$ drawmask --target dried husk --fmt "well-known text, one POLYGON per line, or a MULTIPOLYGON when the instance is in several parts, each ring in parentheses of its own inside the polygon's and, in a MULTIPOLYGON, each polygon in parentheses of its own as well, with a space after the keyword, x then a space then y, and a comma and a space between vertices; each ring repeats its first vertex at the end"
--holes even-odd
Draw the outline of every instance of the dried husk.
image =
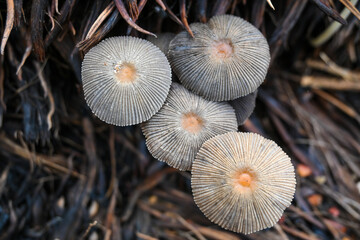
POLYGON ((90 50, 85 56, 82 65, 82 79, 85 99, 90 108, 96 116, 107 123, 122 126, 132 125, 140 123, 149 119, 161 108, 167 96, 171 83, 171 69, 166 57, 155 45, 143 39, 132 37, 113 37, 104 40, 90 50), (124 63, 128 63, 133 65, 136 70, 136 76, 134 81, 130 83, 124 83, 119 81, 114 74, 114 67, 124 63))
POLYGON ((273 141, 268 140, 257 134, 251 133, 232 132, 217 136, 205 142, 199 151, 193 164, 192 171, 192 188, 195 202, 203 213, 213 222, 228 230, 248 234, 275 225, 282 215, 285 208, 290 205, 294 195, 296 182, 295 179, 294 168, 289 157, 273 141), (241 186, 236 177, 238 173, 246 171, 253 176, 251 184, 249 188, 241 186))
POLYGON ((221 15, 211 18, 207 24, 197 23, 190 24, 190 27, 195 37, 193 39, 185 30, 174 37, 170 44, 168 57, 174 71, 179 78, 181 82, 186 88, 207 99, 214 101, 226 101, 235 99, 249 94, 255 91, 264 80, 266 75, 270 60, 269 46, 261 32, 248 22, 239 17, 228 15, 221 15), (223 59, 218 59, 211 54, 216 43, 224 40, 229 41, 233 51, 230 57, 223 59))
POLYGON ((156 114, 148 121, 142 124, 142 130, 146 138, 146 144, 151 154, 158 160, 166 162, 171 166, 180 170, 190 170, 194 159, 199 149, 204 142, 214 136, 228 132, 237 130, 237 124, 234 110, 227 102, 212 102, 204 99, 190 92, 179 84, 173 83, 170 90, 169 95, 164 105, 157 114, 156 114), (188 131, 183 128, 182 121, 184 115, 189 113, 194 113, 202 119, 202 127, 199 132, 193 133, 188 131))
POLYGON ((175 36, 176 34, 168 32, 164 33, 158 33, 156 37, 149 35, 148 34, 147 40, 154 44, 155 45, 160 48, 160 49, 166 56, 168 55, 169 45, 171 41, 175 36))
POLYGON ((229 102, 230 104, 234 109, 236 114, 237 120, 239 126, 244 124, 245 122, 250 116, 253 112, 255 108, 256 104, 257 90, 256 91, 245 96, 236 99, 229 102))

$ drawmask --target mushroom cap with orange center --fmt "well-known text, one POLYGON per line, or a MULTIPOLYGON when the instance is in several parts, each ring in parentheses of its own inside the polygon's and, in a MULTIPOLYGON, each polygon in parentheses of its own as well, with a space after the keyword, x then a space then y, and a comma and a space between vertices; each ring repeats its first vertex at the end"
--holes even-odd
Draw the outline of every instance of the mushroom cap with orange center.
POLYGON ((169 95, 165 103, 158 113, 153 116, 150 120, 142 124, 142 130, 146 139, 146 144, 151 154, 159 160, 167 163, 171 166, 180 170, 190 170, 194 159, 198 150, 205 141, 219 134, 237 130, 237 124, 234 110, 227 102, 212 102, 204 99, 190 92, 178 83, 172 83, 170 90, 169 95))
POLYGON ((247 234, 273 226, 281 217, 286 207, 290 205, 294 195, 296 182, 294 168, 289 157, 274 142, 254 133, 229 132, 212 138, 204 143, 200 149, 193 164, 191 182, 195 202, 203 213, 213 222, 228 230, 247 234))
POLYGON ((248 22, 239 17, 228 15, 219 15, 211 18, 207 24, 199 23, 194 23, 190 25, 194 38, 184 31, 175 36, 170 43, 168 57, 174 71, 183 85, 188 89, 197 94, 209 100, 216 101, 226 101, 235 99, 246 95, 256 90, 265 78, 270 61, 270 55, 268 43, 260 31, 248 22))
POLYGON ((104 40, 90 50, 85 56, 82 65, 82 78, 84 94, 87 103, 94 114, 102 120, 108 123, 121 126, 134 125, 147 120, 155 114, 162 106, 167 96, 171 83, 171 69, 167 59, 160 49, 148 41, 139 38, 131 37, 112 37, 104 40))

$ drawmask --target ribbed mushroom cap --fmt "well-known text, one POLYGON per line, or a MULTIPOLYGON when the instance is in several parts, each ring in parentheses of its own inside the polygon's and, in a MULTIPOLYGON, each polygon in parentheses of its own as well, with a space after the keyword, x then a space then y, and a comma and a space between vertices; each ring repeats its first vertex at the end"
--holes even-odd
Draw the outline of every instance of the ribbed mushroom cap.
POLYGON ((294 195, 296 182, 293 166, 289 157, 274 142, 254 133, 247 133, 231 132, 212 138, 204 143, 198 153, 192 167, 192 188, 195 202, 203 213, 213 222, 228 230, 248 234, 274 225, 281 217, 285 208, 290 205, 294 195))
POLYGON ((167 163, 171 166, 180 170, 190 170, 194 159, 198 150, 205 141, 219 134, 237 130, 237 124, 234 110, 227 102, 212 102, 204 99, 190 92, 179 84, 173 83, 170 89, 169 95, 165 103, 158 113, 153 116, 150 120, 142 124, 142 129, 146 139, 146 143, 149 150, 152 155, 159 160, 167 163))
POLYGON ((167 96, 171 83, 171 69, 166 57, 155 45, 143 39, 132 37, 113 37, 104 40, 90 50, 85 56, 82 65, 82 78, 84 94, 87 103, 94 114, 104 121, 111 124, 123 126, 137 124, 147 120, 157 112, 163 104, 167 96))
POLYGON ((238 124, 239 126, 244 124, 246 120, 250 117, 255 108, 257 93, 257 89, 256 91, 245 96, 236 99, 229 102, 232 107, 234 108, 237 119, 238 124))
POLYGON ((220 15, 211 18, 207 24, 195 23, 191 24, 190 27, 195 37, 193 38, 185 31, 177 34, 170 44, 168 57, 174 71, 177 75, 184 86, 190 90, 210 100, 217 101, 226 101, 235 99, 255 91, 264 80, 266 75, 270 60, 269 46, 266 40, 259 30, 249 23, 241 18, 229 15, 220 15))
POLYGON ((177 34, 166 32, 168 33, 161 33, 157 34, 157 38, 153 37, 155 36, 148 35, 147 40, 149 41, 158 47, 159 47, 162 52, 167 56, 168 54, 169 46, 170 42, 174 37, 177 34))

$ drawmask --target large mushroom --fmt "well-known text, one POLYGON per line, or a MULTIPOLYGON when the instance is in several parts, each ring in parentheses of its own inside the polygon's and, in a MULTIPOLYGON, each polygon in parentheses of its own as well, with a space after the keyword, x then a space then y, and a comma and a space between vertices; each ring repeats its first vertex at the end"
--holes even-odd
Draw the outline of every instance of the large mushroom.
POLYGON ((82 65, 82 76, 83 88, 86 101, 93 113, 102 120, 108 123, 121 126, 134 125, 147 120, 155 114, 162 106, 167 96, 171 83, 171 70, 167 59, 160 49, 148 41, 139 38, 131 37, 113 37, 104 40, 90 50, 85 56, 82 65))
POLYGON ((194 159, 199 149, 204 142, 214 136, 228 132, 237 130, 237 124, 234 110, 227 102, 212 102, 204 99, 190 92, 179 84, 173 83, 170 90, 169 95, 164 105, 157 114, 156 114, 148 121, 142 124, 142 129, 146 139, 146 144, 151 154, 157 159, 166 162, 171 166, 180 170, 190 170, 194 159))
POLYGON ((211 18, 207 24, 195 23, 189 25, 195 37, 193 38, 185 31, 184 31, 175 36, 170 43, 168 55, 169 59, 174 71, 184 86, 195 93, 213 101, 226 101, 235 99, 249 94, 255 91, 264 80, 266 75, 270 60, 269 46, 261 32, 248 22, 239 17, 228 15, 220 15, 211 18))
POLYGON ((198 153, 192 167, 192 188, 195 202, 203 213, 213 222, 228 230, 248 234, 274 225, 281 217, 285 208, 290 205, 294 195, 296 182, 294 168, 289 157, 273 141, 268 140, 257 134, 249 133, 230 132, 212 138, 204 143, 198 153))

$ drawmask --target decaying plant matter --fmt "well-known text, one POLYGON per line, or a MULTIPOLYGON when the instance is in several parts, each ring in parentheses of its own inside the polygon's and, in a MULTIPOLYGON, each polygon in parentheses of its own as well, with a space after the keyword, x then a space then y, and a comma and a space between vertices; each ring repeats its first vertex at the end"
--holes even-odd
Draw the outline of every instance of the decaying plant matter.
POLYGON ((74 0, 30 0, 0 0, 0 36, 1 40, 0 77, 0 239, 7 239, 258 239, 360 239, 360 208, 359 204, 360 154, 359 72, 360 64, 359 23, 359 0, 271 0, 238 1, 234 0, 197 0, 193 1, 161 0, 154 1, 114 0, 97 1, 74 0), (107 37, 128 35, 147 39, 145 31, 156 35, 165 32, 178 33, 185 30, 191 36, 191 24, 198 22, 207 24, 213 16, 224 14, 241 17, 253 24, 265 37, 269 44, 271 59, 268 73, 258 92, 255 111, 238 130, 254 132, 277 142, 293 161, 297 175, 297 187, 293 202, 273 228, 246 235, 227 231, 210 222, 198 209, 191 196, 191 175, 187 172, 180 172, 152 158, 146 148, 146 143, 139 126, 121 127, 110 126, 94 116, 84 100, 81 84, 81 63, 86 52, 107 37), (315 39, 321 40, 314 44, 315 39))

